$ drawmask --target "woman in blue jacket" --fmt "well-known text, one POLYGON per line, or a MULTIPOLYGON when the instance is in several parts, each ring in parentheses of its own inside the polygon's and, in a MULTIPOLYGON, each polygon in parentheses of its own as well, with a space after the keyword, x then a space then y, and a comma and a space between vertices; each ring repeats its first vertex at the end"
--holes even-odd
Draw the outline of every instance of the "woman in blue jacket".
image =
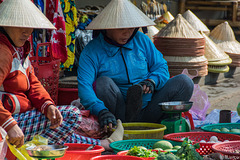
POLYGON ((138 27, 145 27, 155 24, 128 0, 112 0, 105 8, 89 25, 86 29, 101 30, 99 36, 88 43, 82 52, 79 60, 78 73, 78 92, 81 102, 85 108, 90 110, 91 113, 98 116, 100 125, 106 129, 116 124, 116 119, 120 119, 124 122, 136 121, 151 122, 160 122, 165 117, 158 103, 168 101, 187 101, 191 98, 194 84, 191 79, 184 75, 178 75, 170 79, 167 63, 160 51, 158 51, 150 39, 144 34, 138 31, 138 27))

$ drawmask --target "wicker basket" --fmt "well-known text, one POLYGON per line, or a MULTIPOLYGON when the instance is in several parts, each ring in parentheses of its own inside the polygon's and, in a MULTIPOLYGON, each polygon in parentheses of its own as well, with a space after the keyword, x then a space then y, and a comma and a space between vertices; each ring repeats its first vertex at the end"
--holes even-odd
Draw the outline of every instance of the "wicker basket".
POLYGON ((193 144, 198 143, 200 144, 200 148, 195 150, 201 155, 206 155, 214 152, 212 149, 212 145, 216 143, 200 143, 201 140, 209 141, 212 136, 216 136, 217 137, 219 141, 229 140, 230 141, 240 140, 240 136, 232 134, 227 134, 211 132, 182 132, 180 133, 174 133, 168 134, 163 137, 165 139, 180 142, 184 141, 182 139, 186 137, 193 141, 193 144))
POLYGON ((166 126, 161 124, 155 123, 142 123, 138 122, 140 123, 123 123, 124 131, 124 136, 123 138, 124 140, 129 139, 162 139, 164 134, 164 130, 166 130, 166 126))

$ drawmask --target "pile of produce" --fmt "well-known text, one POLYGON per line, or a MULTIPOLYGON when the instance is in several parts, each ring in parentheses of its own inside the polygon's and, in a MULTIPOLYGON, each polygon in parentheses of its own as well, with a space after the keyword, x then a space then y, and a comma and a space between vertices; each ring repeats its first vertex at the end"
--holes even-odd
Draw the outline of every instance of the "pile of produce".
POLYGON ((193 145, 191 140, 190 140, 187 138, 185 138, 181 146, 178 146, 178 149, 175 150, 177 150, 176 155, 175 155, 169 151, 166 150, 170 149, 173 150, 173 147, 171 143, 167 141, 162 141, 156 142, 153 146, 153 148, 154 150, 150 149, 149 150, 144 147, 140 146, 135 146, 128 151, 127 154, 127 155, 132 156, 143 157, 147 158, 148 157, 155 157, 155 160, 203 160, 203 157, 199 155, 199 153, 195 150, 201 147, 200 146, 198 143, 193 145), (156 151, 154 151, 155 149, 159 149, 157 155, 156 151))

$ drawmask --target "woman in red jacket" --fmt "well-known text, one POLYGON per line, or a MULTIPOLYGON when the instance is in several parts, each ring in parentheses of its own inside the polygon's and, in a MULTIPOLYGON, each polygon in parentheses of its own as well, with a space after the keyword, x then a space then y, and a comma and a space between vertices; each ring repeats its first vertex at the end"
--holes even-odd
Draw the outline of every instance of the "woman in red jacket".
MULTIPOLYGON (((33 3, 29 0, 5 0, 0 6, 0 77, 0 126, 6 131, 9 138, 8 141, 17 147, 21 147, 25 141, 31 140, 35 135, 39 134, 48 139, 49 144, 80 143, 87 143, 101 145, 107 149, 109 149, 109 144, 111 140, 122 140, 123 128, 116 136, 115 132, 110 139, 101 140, 80 136, 77 131, 80 127, 81 121, 82 119, 80 111, 77 107, 69 105, 70 106, 56 106, 50 96, 35 75, 29 59, 31 46, 28 40, 27 40, 33 31, 33 29, 56 29, 51 23, 33 3)), ((118 121, 121 128, 122 128, 120 120, 118 121)))

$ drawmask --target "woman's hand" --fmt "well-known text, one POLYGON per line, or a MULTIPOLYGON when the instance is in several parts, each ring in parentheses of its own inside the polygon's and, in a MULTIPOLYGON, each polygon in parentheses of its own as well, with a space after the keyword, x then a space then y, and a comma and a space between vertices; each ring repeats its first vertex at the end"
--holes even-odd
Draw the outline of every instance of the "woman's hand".
POLYGON ((59 127, 61 124, 63 119, 61 114, 59 110, 53 105, 50 105, 48 108, 47 114, 47 118, 51 121, 51 125, 50 128, 53 128, 51 129, 59 127))
POLYGON ((8 142, 13 145, 14 145, 18 148, 22 146, 24 143, 24 135, 22 131, 17 124, 15 125, 7 132, 8 138, 8 142))

